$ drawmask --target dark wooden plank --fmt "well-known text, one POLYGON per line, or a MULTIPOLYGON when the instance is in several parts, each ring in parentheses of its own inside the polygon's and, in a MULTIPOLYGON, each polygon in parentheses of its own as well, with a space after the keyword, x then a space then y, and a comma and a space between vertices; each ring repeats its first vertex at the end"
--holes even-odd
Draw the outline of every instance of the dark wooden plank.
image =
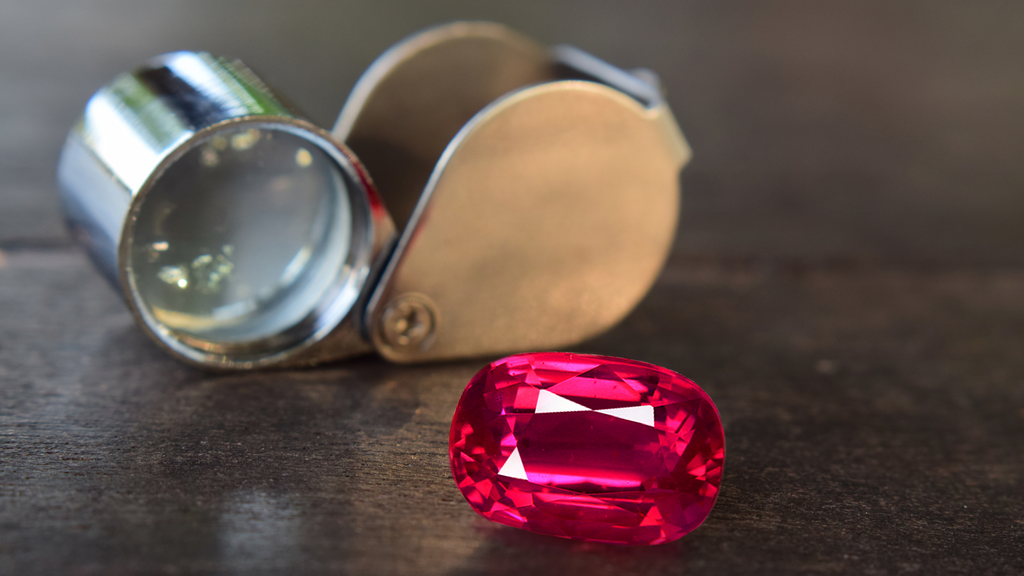
POLYGON ((459 393, 483 360, 405 368, 367 358, 315 370, 226 375, 195 372, 161 355, 132 324, 123 307, 76 253, 33 251, 9 254, 0 274, 2 460, 0 464, 0 568, 9 573, 232 573, 492 574, 612 572, 629 574, 720 573, 1018 573, 1024 569, 1024 457, 1024 358, 1018 352, 1024 344, 1024 273, 908 270, 884 266, 842 263, 807 267, 775 262, 675 261, 645 303, 616 330, 578 349, 648 360, 681 371, 701 383, 718 403, 726 425, 728 459, 721 500, 706 525, 674 545, 634 549, 558 541, 490 524, 469 510, 450 479, 446 456, 447 427, 459 393))

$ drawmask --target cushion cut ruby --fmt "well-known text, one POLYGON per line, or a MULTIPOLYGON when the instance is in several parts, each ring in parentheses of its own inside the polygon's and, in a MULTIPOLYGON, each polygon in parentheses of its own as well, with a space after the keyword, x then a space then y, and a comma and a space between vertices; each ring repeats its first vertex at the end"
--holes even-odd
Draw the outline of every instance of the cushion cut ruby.
POLYGON ((719 493, 724 459, 724 435, 718 411, 706 393, 690 380, 666 369, 640 362, 609 357, 565 353, 519 354, 493 362, 474 376, 464 392, 455 413, 450 434, 450 461, 457 485, 475 511, 493 521, 539 533, 582 540, 626 544, 656 544, 675 540, 699 526, 709 514, 719 493))

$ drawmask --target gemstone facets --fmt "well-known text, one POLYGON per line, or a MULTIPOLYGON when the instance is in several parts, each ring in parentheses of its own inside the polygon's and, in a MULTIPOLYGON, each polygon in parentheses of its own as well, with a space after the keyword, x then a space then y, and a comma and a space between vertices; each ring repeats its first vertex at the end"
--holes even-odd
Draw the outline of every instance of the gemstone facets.
POLYGON ((538 353, 513 355, 488 365, 471 380, 461 398, 452 423, 449 453, 455 482, 474 510, 489 520, 543 534, 590 541, 624 544, 656 544, 675 540, 699 526, 709 514, 718 495, 724 460, 724 436, 719 414, 707 394, 693 382, 669 370, 641 362, 609 357, 562 353, 538 353))

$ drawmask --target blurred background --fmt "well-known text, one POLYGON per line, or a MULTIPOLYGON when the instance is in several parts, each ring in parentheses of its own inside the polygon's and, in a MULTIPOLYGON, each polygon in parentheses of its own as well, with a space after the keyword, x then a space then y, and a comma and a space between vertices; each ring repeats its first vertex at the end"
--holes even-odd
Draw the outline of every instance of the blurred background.
POLYGON ((1022 574, 1024 567, 1024 64, 1024 4, 1018 0, 856 0, 618 1, 232 0, 0 0, 0 574, 554 574, 1022 574), (570 43, 623 68, 645 66, 658 72, 695 157, 682 176, 684 203, 676 247, 663 275, 634 313, 609 333, 574 349, 653 362, 691 376, 716 400, 726 429, 728 455, 721 497, 706 524, 677 543, 643 550, 563 541, 489 524, 470 512, 450 479, 446 452, 449 421, 464 384, 486 359, 402 368, 370 356, 313 370, 230 374, 208 374, 179 364, 156 349, 65 233, 57 203, 55 166, 65 135, 95 89, 152 56, 174 50, 205 50, 242 59, 322 126, 330 127, 360 73, 389 45, 425 27, 459 18, 500 21, 545 43, 570 43))
POLYGON ((678 248, 685 253, 768 257, 885 259, 899 262, 1024 265, 1024 5, 1007 0, 826 3, 804 0, 714 3, 667 0, 632 3, 603 0, 489 2, 384 0, 371 2, 298 0, 292 2, 44 0, 0 3, 0 245, 50 243, 65 236, 56 207, 53 168, 64 136, 91 94, 115 75, 154 55, 175 50, 205 50, 242 59, 297 104, 314 122, 329 128, 359 74, 390 44, 427 26, 456 19, 483 19, 503 22, 546 43, 571 43, 622 67, 648 66, 662 75, 671 104, 696 154, 683 176, 685 203, 678 248))

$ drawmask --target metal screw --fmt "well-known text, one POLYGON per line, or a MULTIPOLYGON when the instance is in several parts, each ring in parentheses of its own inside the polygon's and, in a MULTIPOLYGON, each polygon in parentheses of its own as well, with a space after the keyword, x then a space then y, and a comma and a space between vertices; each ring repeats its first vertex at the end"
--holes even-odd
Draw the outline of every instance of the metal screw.
POLYGON ((432 342, 431 338, 436 328, 436 315, 434 305, 422 297, 411 295, 404 295, 397 298, 390 303, 381 317, 380 324, 381 332, 385 341, 393 348, 400 350, 406 350, 414 348, 427 349, 432 342))

